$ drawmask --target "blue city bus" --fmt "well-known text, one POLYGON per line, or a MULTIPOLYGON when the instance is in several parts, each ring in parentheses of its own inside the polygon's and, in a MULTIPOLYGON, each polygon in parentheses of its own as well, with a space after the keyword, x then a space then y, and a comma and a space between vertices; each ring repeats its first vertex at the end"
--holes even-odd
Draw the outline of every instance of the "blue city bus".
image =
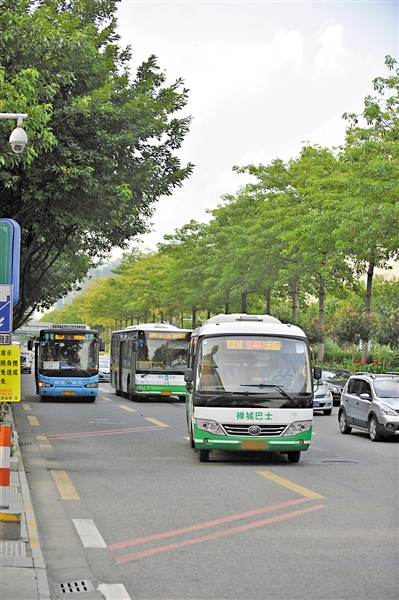
MULTIPOLYGON (((54 324, 51 328, 41 330, 38 338, 35 342, 35 367, 36 393, 40 396, 42 401, 54 398, 61 399, 84 398, 89 402, 94 402, 98 394, 99 368, 99 351, 105 350, 105 344, 100 339, 98 331, 90 329, 87 325, 79 324, 54 324)), ((31 339, 28 349, 33 349, 33 343, 31 339)))

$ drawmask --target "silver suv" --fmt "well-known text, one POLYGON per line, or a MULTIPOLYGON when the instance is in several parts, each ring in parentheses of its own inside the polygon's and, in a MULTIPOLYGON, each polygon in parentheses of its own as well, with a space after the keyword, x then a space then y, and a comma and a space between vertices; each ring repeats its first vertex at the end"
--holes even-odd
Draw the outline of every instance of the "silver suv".
POLYGON ((338 415, 339 426, 342 434, 349 434, 353 427, 368 432, 370 439, 374 442, 399 434, 399 372, 392 372, 383 374, 357 373, 349 378, 343 390, 338 415))

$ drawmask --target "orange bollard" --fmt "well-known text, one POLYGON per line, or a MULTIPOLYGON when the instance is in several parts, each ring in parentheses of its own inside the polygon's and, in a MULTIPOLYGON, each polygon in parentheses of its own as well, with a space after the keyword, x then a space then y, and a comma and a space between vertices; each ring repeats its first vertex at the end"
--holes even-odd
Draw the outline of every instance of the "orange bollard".
POLYGON ((9 497, 10 475, 10 457, 11 435, 11 424, 2 424, 0 427, 0 508, 9 508, 9 497))

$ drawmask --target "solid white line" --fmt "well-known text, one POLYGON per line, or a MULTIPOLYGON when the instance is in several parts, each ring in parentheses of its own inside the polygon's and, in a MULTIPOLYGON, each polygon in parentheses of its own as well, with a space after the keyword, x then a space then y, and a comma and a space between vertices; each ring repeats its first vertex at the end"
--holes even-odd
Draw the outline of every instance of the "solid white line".
POLYGON ((106 600, 131 600, 131 599, 125 588, 123 584, 100 584, 97 589, 103 594, 106 600))
POLYGON ((89 519, 73 519, 74 524, 80 537, 84 547, 89 548, 106 548, 107 546, 93 521, 89 519))

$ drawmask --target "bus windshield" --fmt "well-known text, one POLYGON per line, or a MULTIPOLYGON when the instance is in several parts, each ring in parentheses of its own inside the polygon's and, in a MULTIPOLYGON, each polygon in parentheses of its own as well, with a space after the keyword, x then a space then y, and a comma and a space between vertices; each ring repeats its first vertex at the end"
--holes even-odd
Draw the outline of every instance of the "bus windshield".
POLYGON ((259 405, 270 406, 271 401, 275 407, 307 406, 311 400, 312 389, 311 366, 309 351, 305 340, 262 335, 239 335, 231 336, 225 336, 204 338, 198 342, 196 371, 194 380, 195 404, 199 406, 209 405, 218 406, 240 406, 259 405))
POLYGON ((40 340, 39 347, 39 370, 42 372, 50 372, 54 375, 56 371, 67 373, 79 373, 86 372, 92 375, 94 371, 98 370, 97 343, 92 339, 75 340, 69 339, 65 335, 65 339, 61 340, 50 339, 40 340))
POLYGON ((186 368, 187 353, 189 342, 186 338, 186 333, 179 332, 140 331, 138 335, 137 364, 137 372, 142 373, 158 371, 170 371, 183 374, 186 368))

